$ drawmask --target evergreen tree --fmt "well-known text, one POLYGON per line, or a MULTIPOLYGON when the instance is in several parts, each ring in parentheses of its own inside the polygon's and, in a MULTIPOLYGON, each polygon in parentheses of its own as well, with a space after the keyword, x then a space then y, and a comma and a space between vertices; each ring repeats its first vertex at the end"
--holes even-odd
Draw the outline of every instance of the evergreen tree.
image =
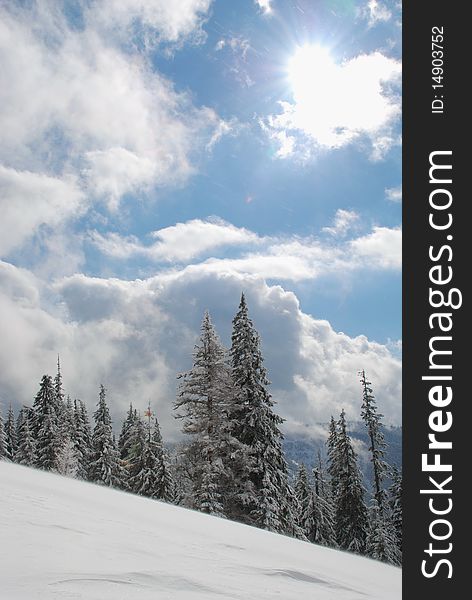
POLYGON ((92 436, 92 450, 89 476, 90 480, 108 486, 119 487, 123 485, 123 472, 119 460, 119 455, 114 442, 111 419, 108 407, 106 403, 106 391, 103 385, 100 386, 99 400, 96 411, 93 416, 95 424, 92 436))
POLYGON ((36 459, 35 466, 42 469, 49 470, 57 470, 57 463, 60 450, 62 446, 62 438, 57 411, 57 407, 55 393, 52 378, 48 375, 44 375, 41 381, 39 390, 35 398, 33 405, 32 434, 36 444, 36 459))
POLYGON ((334 499, 335 507, 335 526, 336 538, 339 548, 362 554, 365 550, 365 545, 367 529, 367 513, 364 501, 364 490, 362 484, 362 477, 357 464, 357 457, 354 451, 351 440, 347 432, 345 413, 343 409, 337 427, 338 431, 333 459, 337 479, 336 488, 336 495, 334 499))
POLYGON ((361 371, 361 380, 363 392, 363 398, 361 416, 365 423, 367 429, 370 442, 369 452, 371 453, 371 461, 373 470, 374 490, 374 498, 377 505, 380 518, 384 517, 387 518, 387 496, 383 487, 387 466, 383 459, 385 454, 385 450, 386 446, 382 429, 381 417, 384 416, 378 413, 376 403, 371 384, 366 378, 365 371, 361 371))
POLYGON ((334 523, 334 508, 332 500, 324 481, 322 464, 320 452, 318 450, 318 465, 313 470, 314 488, 310 496, 309 502, 303 517, 305 533, 309 541, 322 545, 332 547, 336 547, 336 537, 334 523))
POLYGON ((75 478, 77 476, 79 468, 79 464, 77 451, 75 443, 69 435, 63 441, 62 445, 58 454, 57 467, 58 472, 62 475, 75 478))
POLYGON ((76 477, 80 479, 87 480, 89 476, 89 471, 92 451, 91 428, 85 404, 80 400, 74 400, 74 426, 75 432, 74 441, 77 460, 77 466, 76 477))
POLYGON ((173 502, 175 498, 175 485, 171 470, 168 456, 163 443, 158 420, 155 418, 151 445, 156 461, 157 479, 156 484, 157 493, 156 498, 169 502, 173 502))
POLYGON ((46 412, 43 416, 36 440, 36 466, 41 469, 49 471, 58 471, 59 458, 63 443, 60 430, 57 424, 57 419, 53 406, 47 406, 46 412))
POLYGON ((27 407, 23 407, 19 413, 17 421, 17 437, 18 443, 15 455, 15 462, 28 466, 33 466, 36 462, 36 446, 32 431, 32 410, 27 407))
POLYGON ((385 514, 382 514, 378 505, 374 503, 369 512, 369 523, 365 554, 370 557, 377 560, 397 565, 401 565, 401 555, 394 530, 389 519, 386 519, 385 514))
POLYGON ((14 413, 11 404, 10 404, 5 425, 5 433, 6 453, 6 457, 13 462, 16 451, 17 445, 17 440, 15 420, 14 413))
POLYGON ((7 448, 6 443, 5 430, 4 423, 1 411, 1 406, 0 409, 0 460, 2 459, 6 459, 7 457, 7 448))
POLYGON ((402 548, 402 474, 397 467, 393 467, 391 477, 392 483, 389 489, 389 503, 391 511, 391 519, 395 532, 398 549, 401 554, 402 548))
POLYGON ((122 427, 118 442, 118 447, 120 454, 121 459, 126 462, 128 458, 130 452, 131 446, 131 435, 134 426, 139 419, 137 411, 133 407, 132 403, 130 403, 128 412, 124 421, 122 427))
POLYGON ((190 436, 191 440, 185 448, 186 460, 193 466, 190 473, 192 507, 207 513, 223 516, 225 512, 224 486, 228 478, 228 472, 225 467, 225 461, 230 451, 230 438, 227 423, 227 406, 232 389, 229 369, 226 363, 226 353, 211 322, 210 315, 206 312, 203 319, 199 343, 195 346, 192 370, 180 375, 182 379, 174 407, 177 412, 175 417, 183 419, 183 432, 190 436))
POLYGON ((142 473, 147 470, 149 461, 148 450, 149 446, 147 433, 143 421, 139 415, 130 430, 128 438, 129 449, 127 455, 125 464, 127 480, 127 486, 130 491, 134 493, 139 493, 145 495, 142 490, 142 473))
POLYGON ((249 316, 244 294, 242 294, 240 305, 233 322, 231 357, 232 374, 235 390, 229 417, 232 435, 241 446, 235 457, 236 490, 233 499, 232 515, 239 520, 272 531, 293 534, 295 526, 295 517, 291 509, 294 501, 294 494, 288 482, 287 464, 282 449, 282 434, 279 427, 284 420, 273 411, 274 403, 267 389, 269 384, 260 348, 260 339, 249 316))
POLYGON ((296 502, 296 507, 295 511, 297 522, 302 531, 306 536, 306 526, 305 519, 309 503, 311 499, 312 493, 305 464, 302 462, 298 467, 297 472, 295 477, 294 490, 296 502))
POLYGON ((338 433, 337 426, 333 416, 331 416, 328 437, 326 442, 328 462, 328 473, 330 477, 330 490, 333 501, 337 495, 337 489, 339 481, 339 470, 340 464, 338 459, 337 461, 337 455, 338 433))
POLYGON ((165 455, 159 425, 157 419, 154 420, 154 429, 151 428, 151 411, 149 406, 145 414, 148 418, 147 423, 141 427, 137 426, 136 444, 133 448, 136 453, 136 461, 133 463, 134 471, 130 478, 130 489, 137 494, 156 499, 160 499, 169 502, 173 500, 174 495, 173 482, 165 455))
POLYGON ((65 404, 64 399, 65 397, 63 387, 62 378, 59 354, 57 360, 57 371, 56 375, 54 379, 54 392, 56 405, 58 414, 60 413, 64 404, 65 404))

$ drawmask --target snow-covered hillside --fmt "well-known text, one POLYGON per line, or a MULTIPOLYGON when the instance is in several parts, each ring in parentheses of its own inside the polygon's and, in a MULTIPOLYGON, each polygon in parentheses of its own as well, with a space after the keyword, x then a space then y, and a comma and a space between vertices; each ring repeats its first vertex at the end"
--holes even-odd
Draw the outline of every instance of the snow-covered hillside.
POLYGON ((401 570, 364 558, 320 547, 213 517, 113 490, 0 461, 0 600, 41 600, 46 599, 77 600, 201 600, 236 599, 241 600, 290 599, 343 600, 401 600, 401 570))

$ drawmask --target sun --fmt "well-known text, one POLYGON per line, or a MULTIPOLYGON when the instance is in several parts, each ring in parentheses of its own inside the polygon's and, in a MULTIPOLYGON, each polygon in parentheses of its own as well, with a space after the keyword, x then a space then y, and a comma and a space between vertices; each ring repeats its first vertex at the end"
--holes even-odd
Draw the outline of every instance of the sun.
POLYGON ((288 78, 295 96, 304 96, 318 82, 329 80, 337 68, 331 56, 328 48, 318 45, 308 45, 299 46, 289 61, 287 66, 288 78))

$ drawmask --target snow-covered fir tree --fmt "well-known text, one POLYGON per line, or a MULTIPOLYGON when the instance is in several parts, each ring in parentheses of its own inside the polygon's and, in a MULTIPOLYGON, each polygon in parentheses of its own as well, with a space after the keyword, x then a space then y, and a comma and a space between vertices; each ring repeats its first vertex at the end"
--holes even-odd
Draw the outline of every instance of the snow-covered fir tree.
POLYGON ((334 522, 335 514, 331 495, 324 481, 322 464, 320 452, 318 450, 318 465, 313 470, 313 486, 309 500, 305 512, 302 516, 304 527, 304 533, 309 541, 322 545, 332 547, 336 547, 336 536, 334 522))
POLYGON ((232 436, 239 442, 241 448, 235 456, 235 492, 232 499, 232 518, 272 531, 293 534, 296 523, 296 519, 291 508, 294 504, 294 494, 288 482, 287 464, 282 449, 282 434, 279 427, 284 420, 273 411, 274 403, 267 388, 269 384, 260 347, 260 338, 248 314, 248 307, 243 293, 238 311, 233 320, 232 343, 230 352, 233 381, 235 388, 229 416, 232 436))
POLYGON ((13 462, 16 451, 17 445, 17 436, 16 429, 15 418, 12 406, 10 403, 4 428, 4 432, 6 448, 6 457, 13 462))
POLYGON ((91 429, 87 411, 85 404, 80 400, 75 399, 74 402, 74 427, 75 431, 74 440, 75 449, 77 460, 77 466, 76 477, 80 479, 87 480, 89 476, 90 463, 92 450, 91 429))
POLYGON ((339 468, 340 464, 338 460, 336 460, 337 453, 338 431, 336 423, 333 416, 331 416, 329 427, 328 437, 326 442, 328 463, 328 472, 330 479, 329 483, 331 496, 334 501, 337 495, 337 489, 339 478, 339 468))
POLYGON ((126 462, 130 453, 131 445, 132 440, 131 439, 134 425, 138 422, 139 419, 138 414, 136 409, 134 409, 132 403, 130 403, 128 411, 122 425, 121 431, 118 442, 118 447, 120 454, 121 459, 126 462))
POLYGON ((58 414, 61 410, 65 402, 64 401, 65 397, 63 388, 61 368, 60 363, 60 358, 58 354, 57 361, 57 370, 56 375, 54 379, 54 388, 55 398, 58 414))
POLYGON ((151 410, 149 406, 145 414, 147 422, 141 426, 136 426, 136 443, 131 453, 136 452, 134 461, 130 465, 133 469, 129 482, 129 487, 134 493, 156 499, 160 499, 169 502, 173 501, 174 495, 173 482, 164 450, 158 421, 154 418, 154 424, 151 428, 151 410))
POLYGON ((74 440, 68 435, 63 441, 62 445, 59 452, 57 463, 57 471, 64 476, 73 477, 77 477, 79 466, 76 446, 74 440))
POLYGON ((401 565, 401 554, 398 545, 395 532, 390 520, 386 518, 385 514, 381 512, 378 505, 375 502, 369 510, 369 523, 366 544, 365 554, 370 557, 377 560, 397 565, 401 565))
POLYGON ((17 437, 18 443, 15 455, 15 462, 28 466, 33 466, 36 461, 36 446, 32 431, 32 409, 24 406, 20 411, 17 420, 17 437))
POLYGON ((295 509, 295 515, 299 526, 305 534, 305 517, 311 497, 312 491, 308 476, 307 470, 305 465, 303 462, 299 464, 295 477, 294 486, 294 490, 296 502, 295 509))
POLYGON ((334 454, 331 459, 334 463, 334 472, 337 478, 336 489, 336 495, 334 499, 335 513, 335 524, 336 540, 340 548, 362 554, 365 550, 365 544, 367 532, 367 512, 364 500, 364 491, 362 483, 362 477, 357 462, 357 457, 347 430, 345 415, 344 409, 337 424, 336 444, 334 454))
POLYGON ((41 381, 39 390, 35 398, 33 405, 33 416, 32 423, 33 435, 36 445, 36 459, 35 466, 45 470, 57 470, 58 458, 63 442, 57 411, 56 397, 52 378, 48 375, 44 375, 41 381))
POLYGON ((123 485, 123 471, 120 463, 119 454, 115 445, 112 427, 112 423, 108 407, 106 403, 106 390, 102 384, 100 387, 99 399, 96 410, 93 416, 95 423, 92 436, 92 449, 89 476, 90 480, 107 486, 120 487, 123 485))
POLYGON ((146 469, 145 462, 147 459, 145 448, 147 441, 147 434, 143 421, 138 413, 137 418, 129 432, 128 441, 128 452, 124 464, 126 471, 127 488, 134 493, 138 493, 137 489, 141 487, 142 483, 141 481, 142 473, 146 469))
POLYGON ((232 385, 229 368, 226 362, 226 352, 220 341, 211 321, 210 314, 206 312, 202 321, 200 338, 193 353, 193 365, 191 370, 179 376, 182 380, 174 407, 176 411, 176 418, 183 419, 183 432, 191 438, 184 450, 186 455, 185 460, 191 467, 188 472, 191 482, 191 506, 206 513, 223 516, 225 514, 226 492, 228 473, 225 462, 230 452, 231 437, 229 433, 227 412, 229 399, 232 393, 232 385))
POLYGON ((389 491, 389 504, 391 511, 391 521, 395 531, 396 539, 398 548, 401 554, 402 548, 402 473, 395 465, 392 469, 390 477, 392 481, 389 491))
POLYGON ((3 418, 1 408, 0 406, 0 460, 3 459, 7 459, 7 451, 6 446, 5 431, 3 418))
POLYGON ((369 448, 373 473, 374 488, 373 493, 374 499, 377 505, 380 517, 387 517, 387 494, 383 486, 384 481, 387 470, 387 466, 384 460, 386 444, 382 430, 382 426, 381 419, 383 415, 378 413, 376 401, 373 392, 371 382, 367 380, 364 369, 360 374, 363 396, 361 411, 361 416, 367 429, 370 444, 369 448))

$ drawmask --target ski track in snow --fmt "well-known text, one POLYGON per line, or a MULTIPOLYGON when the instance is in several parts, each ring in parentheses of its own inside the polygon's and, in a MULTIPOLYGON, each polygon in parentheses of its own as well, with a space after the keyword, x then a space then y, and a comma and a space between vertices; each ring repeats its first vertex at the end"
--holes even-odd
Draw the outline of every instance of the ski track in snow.
POLYGON ((267 600, 275 598, 286 600, 305 598, 321 600, 401 600, 401 570, 364 558, 299 541, 203 514, 109 489, 0 461, 0 600, 267 600))

